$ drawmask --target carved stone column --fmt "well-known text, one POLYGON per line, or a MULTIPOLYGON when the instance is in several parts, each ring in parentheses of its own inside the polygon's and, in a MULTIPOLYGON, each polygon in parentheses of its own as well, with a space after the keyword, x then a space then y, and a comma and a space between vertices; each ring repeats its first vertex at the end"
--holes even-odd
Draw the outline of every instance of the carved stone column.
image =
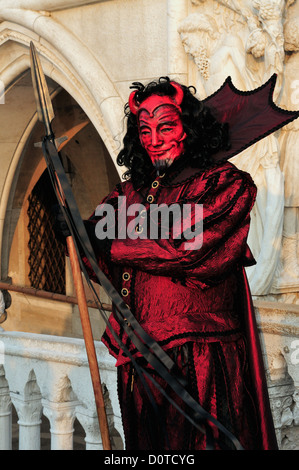
POLYGON ((88 409, 82 406, 77 408, 76 415, 78 420, 81 424, 86 434, 85 438, 86 446, 86 450, 103 450, 101 435, 100 433, 98 419, 96 412, 88 409))
POLYGON ((73 426, 76 415, 75 416, 76 407, 79 403, 76 401, 56 403, 46 400, 42 400, 43 411, 45 416, 49 419, 50 423, 51 441, 51 450, 73 450, 73 436, 74 428, 73 426))
POLYGON ((41 403, 40 397, 34 397, 24 398, 12 393, 12 401, 16 409, 18 415, 19 435, 19 450, 40 450, 40 437, 41 415, 42 408, 41 403))
POLYGON ((291 408, 292 408, 292 396, 293 388, 291 383, 286 385, 274 386, 272 389, 270 386, 270 400, 273 419, 274 424, 276 433, 277 441, 280 448, 282 448, 283 444, 283 432, 284 428, 292 425, 293 419, 291 408))
POLYGON ((9 390, 4 374, 3 368, 0 365, 0 427, 1 431, 0 436, 0 450, 11 450, 12 438, 12 421, 11 402, 9 390))

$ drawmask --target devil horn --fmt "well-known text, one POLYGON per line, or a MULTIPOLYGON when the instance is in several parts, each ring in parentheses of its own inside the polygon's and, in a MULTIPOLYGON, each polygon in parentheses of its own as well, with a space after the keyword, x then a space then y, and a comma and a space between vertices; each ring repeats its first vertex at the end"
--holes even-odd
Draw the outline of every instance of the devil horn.
MULTIPOLYGON (((183 100, 184 96, 184 92, 181 86, 177 83, 173 81, 169 83, 175 88, 175 94, 172 98, 174 102, 175 102, 177 106, 180 106, 183 100)), ((136 115, 138 111, 140 104, 136 99, 136 96, 137 90, 135 90, 130 94, 128 102, 130 110, 134 115, 136 115)))
POLYGON ((175 88, 176 92, 176 93, 173 97, 173 99, 178 106, 180 106, 183 100, 184 96, 184 92, 182 88, 178 83, 171 81, 170 84, 175 88))
POLYGON ((135 115, 137 114, 139 106, 136 101, 136 96, 137 90, 136 90, 132 92, 129 97, 129 102, 128 100, 129 107, 132 113, 135 115))

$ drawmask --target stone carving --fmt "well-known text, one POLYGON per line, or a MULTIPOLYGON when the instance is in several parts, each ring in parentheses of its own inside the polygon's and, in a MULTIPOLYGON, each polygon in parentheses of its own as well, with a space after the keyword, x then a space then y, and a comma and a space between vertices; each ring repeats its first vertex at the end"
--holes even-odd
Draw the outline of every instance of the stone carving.
POLYGON ((299 391, 296 390, 293 395, 293 399, 295 404, 293 411, 293 415, 294 423, 296 426, 299 426, 299 391))
MULTIPOLYGON (((249 90, 258 87, 274 73, 278 74, 273 101, 279 102, 282 92, 282 85, 286 79, 285 64, 284 33, 286 34, 284 27, 285 16, 294 1, 274 0, 217 0, 192 0, 192 13, 181 22, 178 28, 185 50, 193 60, 197 70, 196 83, 200 96, 206 96, 213 92, 222 84, 226 77, 230 75, 235 86, 242 90, 249 90)), ((279 162, 281 149, 277 135, 273 134, 231 160, 234 164, 250 173, 258 186, 258 195, 252 214, 252 224, 249 236, 249 244, 257 261, 257 265, 248 269, 248 275, 253 295, 263 295, 277 291, 272 289, 274 279, 279 278, 281 271, 280 255, 283 239, 284 209, 284 176, 279 162)), ((296 33, 296 28, 293 23, 288 29, 288 48, 296 48, 293 38, 296 33)), ((297 236, 295 230, 292 235, 297 236)))
MULTIPOLYGON (((299 198, 298 183, 299 173, 298 154, 297 150, 299 142, 299 123, 296 119, 295 121, 282 130, 279 139, 281 154, 281 158, 280 165, 285 178, 284 222, 284 226, 282 250, 282 254, 280 262, 280 270, 274 284, 273 292, 288 292, 299 291, 298 241, 299 233, 298 216, 299 198)), ((298 55, 299 47, 299 15, 286 20, 284 26, 285 48, 287 52, 285 63, 285 70, 284 77, 285 81, 282 99, 283 105, 291 109, 299 109, 299 97, 297 91, 299 88, 298 73, 299 59, 298 55)))
POLYGON ((193 13, 184 20, 179 30, 185 50, 193 57, 195 62, 202 77, 206 80, 208 80, 210 76, 210 57, 216 52, 219 41, 221 37, 217 27, 217 24, 211 15, 193 13))
POLYGON ((296 450, 297 446, 298 434, 298 427, 297 427, 299 423, 298 418, 299 411, 298 402, 299 402, 298 395, 298 391, 295 391, 292 395, 288 396, 279 396, 274 398, 271 402, 271 407, 273 415, 273 418, 278 440, 280 443, 280 449, 285 450, 296 450))
MULTIPOLYGON (((299 400, 298 395, 298 366, 293 347, 297 345, 296 319, 297 305, 292 307, 292 315, 283 302, 299 303, 298 235, 299 231, 299 193, 298 189, 299 167, 297 153, 299 134, 299 122, 295 121, 279 132, 266 138, 232 160, 240 168, 250 172, 258 187, 258 197, 252 212, 252 226, 249 235, 249 243, 258 264, 247 271, 254 299, 279 300, 282 307, 276 311, 269 301, 266 315, 262 306, 257 315, 262 317, 262 343, 265 350, 265 367, 268 374, 270 398, 277 437, 281 449, 298 449, 299 400)), ((279 106, 294 110, 299 108, 298 52, 299 48, 299 2, 278 0, 191 0, 190 15, 180 23, 178 30, 185 49, 191 59, 191 71, 200 97, 204 97, 215 91, 229 74, 237 88, 245 90, 256 88, 268 79, 273 73, 277 74, 274 100, 279 106)))

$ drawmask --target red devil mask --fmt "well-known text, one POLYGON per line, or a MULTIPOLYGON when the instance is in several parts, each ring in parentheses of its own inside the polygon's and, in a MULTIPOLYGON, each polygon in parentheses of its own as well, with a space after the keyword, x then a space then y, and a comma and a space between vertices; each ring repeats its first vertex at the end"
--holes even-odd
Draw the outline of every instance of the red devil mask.
POLYGON ((132 92, 129 99, 129 104, 131 112, 137 115, 140 140, 142 145, 147 152, 153 164, 159 172, 163 168, 167 167, 183 153, 184 149, 183 141, 186 137, 181 118, 181 110, 180 105, 183 98, 183 90, 177 83, 171 82, 176 91, 175 97, 157 95, 153 94, 140 104, 136 100, 136 91, 132 92))

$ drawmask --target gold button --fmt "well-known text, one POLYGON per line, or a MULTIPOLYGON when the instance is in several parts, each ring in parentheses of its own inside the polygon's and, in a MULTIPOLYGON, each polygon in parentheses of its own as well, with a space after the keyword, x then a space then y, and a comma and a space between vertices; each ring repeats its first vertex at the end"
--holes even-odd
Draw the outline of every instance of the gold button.
POLYGON ((146 218, 147 213, 145 209, 143 209, 140 213, 140 217, 142 218, 146 218))
POLYGON ((140 227, 139 224, 135 227, 135 232, 138 233, 142 233, 143 231, 143 227, 140 227))
POLYGON ((159 186, 159 182, 158 181, 154 181, 152 184, 152 187, 155 188, 159 186))
POLYGON ((130 278, 130 274, 128 272, 124 272, 122 276, 123 280, 128 281, 130 278))
POLYGON ((129 292, 128 289, 124 288, 121 290, 122 297, 123 296, 125 297, 128 296, 129 292))
POLYGON ((154 197, 151 195, 150 194, 147 198, 147 200, 150 204, 151 203, 154 201, 154 197))

